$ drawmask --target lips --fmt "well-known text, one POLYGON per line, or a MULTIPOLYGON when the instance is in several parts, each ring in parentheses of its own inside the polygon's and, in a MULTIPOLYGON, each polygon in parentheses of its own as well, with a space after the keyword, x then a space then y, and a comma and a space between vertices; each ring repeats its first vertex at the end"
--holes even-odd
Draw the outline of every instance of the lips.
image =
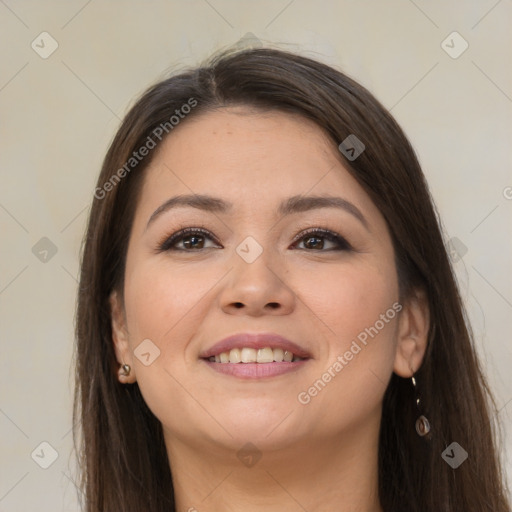
MULTIPOLYGON (((283 351, 283 353, 293 354, 293 360, 311 358, 311 354, 304 348, 280 335, 273 333, 242 333, 229 336, 221 340, 199 354, 199 358, 209 360, 213 357, 220 363, 220 354, 230 353, 232 350, 237 349, 242 353, 243 349, 251 349, 260 354, 264 352, 269 353, 264 349, 270 349, 276 353, 283 351)), ((268 360, 269 364, 272 361, 268 360)), ((252 351, 245 351, 249 353, 252 351)))

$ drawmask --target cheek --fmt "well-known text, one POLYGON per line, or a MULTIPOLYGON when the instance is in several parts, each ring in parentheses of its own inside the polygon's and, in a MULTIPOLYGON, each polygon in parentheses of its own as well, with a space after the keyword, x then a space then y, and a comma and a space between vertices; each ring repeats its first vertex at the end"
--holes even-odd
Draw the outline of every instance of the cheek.
POLYGON ((185 264, 181 267, 175 265, 171 268, 162 261, 151 263, 142 262, 127 278, 126 293, 127 316, 132 320, 131 327, 135 327, 137 334, 148 337, 152 336, 157 340, 164 341, 170 338, 176 338, 172 333, 180 331, 182 322, 187 322, 197 314, 196 310, 207 293, 222 278, 222 272, 209 269, 191 268, 185 264))
MULTIPOLYGON (((361 332, 375 324, 392 306, 398 299, 398 290, 395 266, 384 263, 373 265, 367 261, 361 260, 350 264, 322 269, 316 267, 315 271, 302 271, 292 278, 299 296, 306 304, 305 312, 330 340, 329 348, 339 347, 341 349, 361 332)), ((385 329, 379 321, 378 328, 389 332, 387 326, 395 322, 385 322, 385 329)), ((392 319, 396 316, 393 309, 389 315, 392 319)))
MULTIPOLYGON (((200 331, 200 327, 208 309, 209 292, 222 277, 224 273, 211 268, 207 270, 184 270, 170 269, 160 262, 159 266, 140 264, 129 276, 126 282, 125 296, 131 347, 135 354, 134 362, 138 385, 146 403, 155 416, 165 425, 172 425, 174 431, 186 434, 190 426, 176 421, 176 415, 171 412, 180 409, 182 417, 196 417, 204 413, 191 397, 187 390, 191 388, 190 382, 194 377, 190 372, 195 369, 194 363, 197 355, 190 347, 189 341, 200 331), (150 339, 152 344, 143 353, 150 353, 150 364, 145 364, 145 357, 139 358, 141 341, 150 339)), ((193 391, 200 397, 201 392, 193 391)))
POLYGON ((196 358, 197 354, 191 349, 190 340, 194 338, 199 330, 209 297, 208 293, 222 277, 222 273, 211 269, 204 271, 187 269, 169 268, 160 261, 159 265, 140 265, 127 282, 127 300, 126 304, 132 348, 137 356, 137 346, 143 339, 149 339, 157 347, 158 359, 148 368, 135 359, 137 375, 141 381, 147 378, 156 379, 155 370, 160 369, 159 379, 169 378, 169 372, 181 379, 185 377, 186 365, 196 358))
POLYGON ((357 423, 361 418, 373 412, 379 408, 388 380, 392 372, 396 343, 396 332, 398 312, 401 308, 398 302, 398 290, 395 267, 390 265, 365 265, 351 265, 325 275, 318 275, 315 279, 319 284, 314 293, 304 284, 304 293, 308 298, 307 305, 323 320, 317 324, 325 326, 327 353, 320 371, 308 382, 299 401, 304 404, 312 415, 321 415, 325 421, 325 428, 338 428, 341 422, 347 425, 357 423))

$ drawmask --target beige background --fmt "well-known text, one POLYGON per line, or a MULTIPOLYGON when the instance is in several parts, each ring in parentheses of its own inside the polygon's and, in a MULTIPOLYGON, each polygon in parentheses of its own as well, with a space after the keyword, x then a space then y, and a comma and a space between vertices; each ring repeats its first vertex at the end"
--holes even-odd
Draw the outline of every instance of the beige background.
MULTIPOLYGON (((510 333, 512 325, 511 229, 512 207, 511 139, 512 115, 512 2, 508 0, 457 1, 396 0, 383 2, 318 0, 246 1, 225 0, 155 1, 28 1, 0 0, 0 53, 1 165, 0 212, 1 242, 0 293, 1 362, 0 375, 0 511, 77 511, 78 507, 74 485, 71 427, 73 321, 79 248, 100 164, 111 138, 135 96, 168 71, 196 64, 216 49, 235 43, 250 32, 261 41, 301 52, 339 67, 369 88, 396 116, 417 150, 444 223, 447 241, 456 236, 454 264, 474 327, 478 349, 484 359, 506 432, 507 471, 512 478, 512 346, 510 333), (447 54, 441 43, 455 30, 470 46, 456 59, 447 54), (57 461, 44 470, 36 462, 50 461, 51 449, 39 444, 46 440, 58 453, 57 461), (41 54, 52 48, 45 30, 59 43, 56 51, 44 60, 31 46, 32 42, 41 54), (33 248, 45 236, 58 250, 53 256, 45 240, 33 248)), ((446 42, 454 53, 462 49, 463 40, 452 36, 446 42)))

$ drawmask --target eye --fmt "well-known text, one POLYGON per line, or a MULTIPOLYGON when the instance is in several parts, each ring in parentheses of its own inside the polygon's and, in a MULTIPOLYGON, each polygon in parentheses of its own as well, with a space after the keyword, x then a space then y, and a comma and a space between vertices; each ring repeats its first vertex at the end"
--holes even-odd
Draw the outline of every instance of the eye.
POLYGON ((204 245, 207 239, 211 240, 215 240, 212 234, 204 228, 185 228, 164 239, 158 246, 159 252, 168 251, 176 251, 191 252, 199 250, 211 248, 204 245), (182 247, 176 247, 182 242, 182 247))
POLYGON ((299 248, 302 249, 326 252, 327 251, 348 251, 352 250, 351 245, 340 235, 328 230, 316 228, 311 228, 313 229, 301 233, 294 239, 304 244, 304 248, 299 248), (325 247, 325 240, 327 240, 331 247, 325 247))

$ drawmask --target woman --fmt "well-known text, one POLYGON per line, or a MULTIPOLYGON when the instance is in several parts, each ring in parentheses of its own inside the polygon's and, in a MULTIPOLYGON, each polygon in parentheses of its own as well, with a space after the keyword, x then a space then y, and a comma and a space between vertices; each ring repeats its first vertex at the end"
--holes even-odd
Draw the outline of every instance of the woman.
POLYGON ((396 122, 368 91, 335 69, 304 57, 269 48, 221 54, 202 66, 160 82, 147 91, 127 114, 108 152, 97 185, 84 246, 77 316, 77 382, 74 416, 82 429, 79 451, 86 511, 269 511, 504 512, 509 510, 493 432, 494 404, 479 366, 428 188, 412 148, 396 122))

